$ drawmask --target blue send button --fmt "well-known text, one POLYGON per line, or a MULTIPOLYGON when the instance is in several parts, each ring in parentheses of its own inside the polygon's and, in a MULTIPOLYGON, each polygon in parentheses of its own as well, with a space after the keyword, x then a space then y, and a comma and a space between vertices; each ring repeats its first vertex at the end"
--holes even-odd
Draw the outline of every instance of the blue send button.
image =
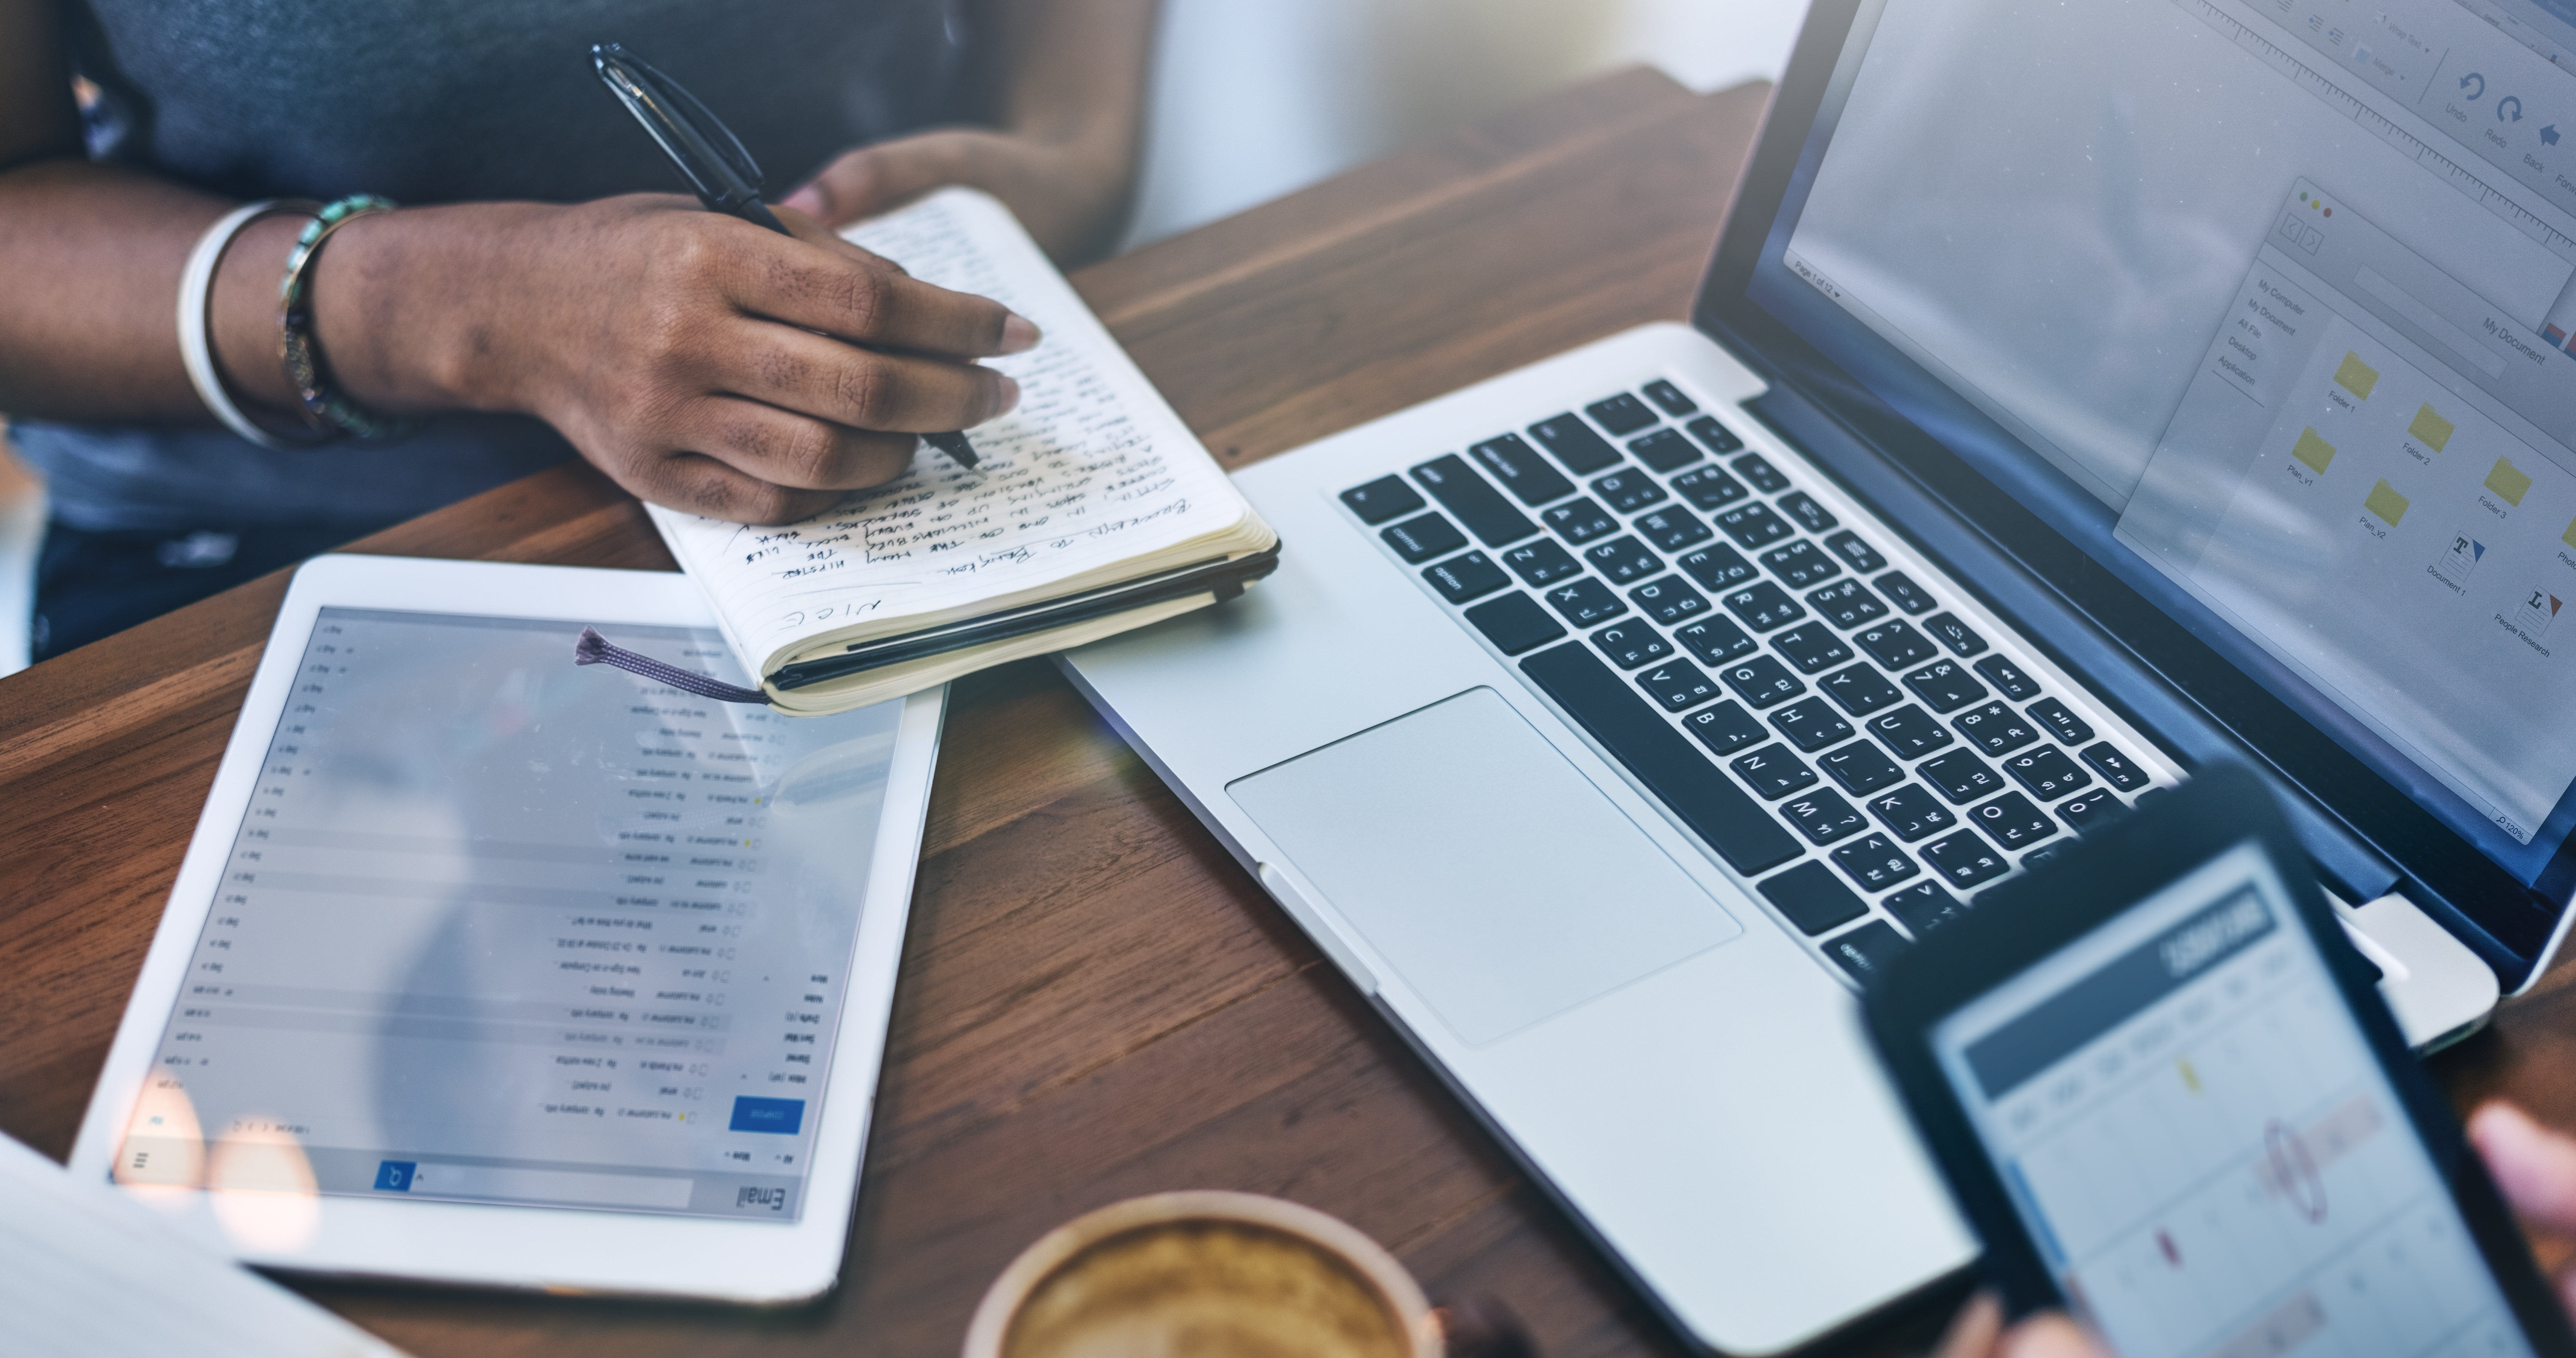
POLYGON ((734 1101, 729 1130, 781 1134, 796 1134, 800 1129, 805 1101, 746 1096, 741 1096, 734 1101))
POLYGON ((375 1191, 396 1192, 408 1192, 417 1168, 417 1162, 385 1160, 380 1162, 373 1186, 375 1191))

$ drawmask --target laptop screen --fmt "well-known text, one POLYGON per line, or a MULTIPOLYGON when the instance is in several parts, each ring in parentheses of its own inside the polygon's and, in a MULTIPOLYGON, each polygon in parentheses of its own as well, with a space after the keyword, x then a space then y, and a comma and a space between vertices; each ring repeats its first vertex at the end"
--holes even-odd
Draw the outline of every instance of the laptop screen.
POLYGON ((2551 867, 2576 815, 2576 340, 2576 0, 1860 0, 1824 0, 1810 25, 1848 23, 1837 53, 1802 49, 1816 111, 1750 269, 1715 276, 2004 491, 2520 881, 2565 895, 2551 867))

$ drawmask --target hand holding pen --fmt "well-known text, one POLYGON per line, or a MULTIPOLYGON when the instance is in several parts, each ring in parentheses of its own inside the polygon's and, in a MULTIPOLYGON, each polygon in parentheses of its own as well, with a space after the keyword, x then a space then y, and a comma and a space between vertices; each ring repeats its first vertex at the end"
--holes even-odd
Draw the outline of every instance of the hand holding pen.
MULTIPOLYGON (((783 235, 796 236, 759 197, 762 177, 757 164, 729 129, 682 87, 615 43, 593 46, 593 63, 598 75, 663 150, 709 210, 735 216, 783 235)), ((964 468, 974 469, 980 460, 962 431, 934 431, 920 436, 964 468)), ((1036 342, 1035 328, 1014 314, 1006 323, 1003 352, 1015 352, 1036 342)), ((1016 383, 1002 376, 1015 402, 1016 383)))

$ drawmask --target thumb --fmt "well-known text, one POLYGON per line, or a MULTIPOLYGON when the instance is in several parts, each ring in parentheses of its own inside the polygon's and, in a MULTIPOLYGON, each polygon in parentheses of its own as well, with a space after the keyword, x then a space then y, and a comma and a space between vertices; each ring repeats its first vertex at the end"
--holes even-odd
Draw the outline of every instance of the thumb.
POLYGON ((833 160, 805 184, 782 200, 782 205, 799 211, 833 229, 886 211, 954 180, 947 167, 956 133, 934 132, 901 138, 850 151, 833 160))
POLYGON ((2052 1311, 2033 1316, 2005 1332, 1996 1350, 1998 1358, 2106 1358, 2105 1351, 2090 1334, 2063 1313, 2052 1311))
POLYGON ((2563 1232, 2576 1232, 2576 1141, 2542 1126, 2513 1105, 2497 1101, 2482 1105, 2467 1122, 2467 1133, 2506 1198, 2518 1213, 2536 1225, 2563 1232))

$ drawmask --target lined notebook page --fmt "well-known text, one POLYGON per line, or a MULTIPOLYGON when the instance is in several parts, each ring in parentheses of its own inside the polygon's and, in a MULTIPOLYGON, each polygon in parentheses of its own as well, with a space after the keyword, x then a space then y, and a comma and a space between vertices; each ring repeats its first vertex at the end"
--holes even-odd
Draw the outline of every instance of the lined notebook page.
POLYGON ((1248 505, 1005 207, 979 191, 954 187, 845 234, 929 282, 995 299, 1038 324, 1045 341, 1028 353, 987 361, 1022 384, 1020 408, 971 432, 982 466, 968 472, 925 445, 904 477, 789 528, 744 526, 656 507, 650 510, 674 553, 708 593, 747 669, 765 674, 784 650, 816 633, 961 608, 978 615, 1017 595, 1044 596, 1050 583, 1225 530, 1248 514, 1248 505))

